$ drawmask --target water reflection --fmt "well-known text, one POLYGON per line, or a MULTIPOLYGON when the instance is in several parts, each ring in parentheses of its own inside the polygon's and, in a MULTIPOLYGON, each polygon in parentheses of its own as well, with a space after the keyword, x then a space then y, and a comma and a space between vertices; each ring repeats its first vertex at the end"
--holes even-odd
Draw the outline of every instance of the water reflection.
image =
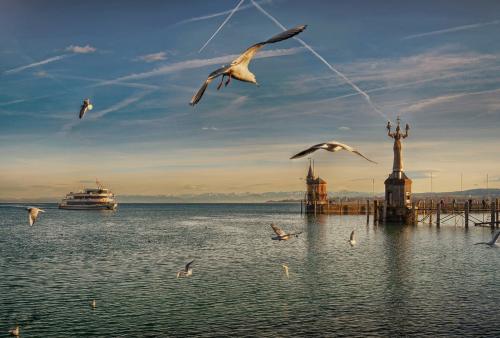
MULTIPOLYGON (((414 284, 414 280, 411 280, 412 273, 411 268, 411 249, 410 245, 411 237, 414 228, 411 226, 402 226, 391 224, 383 226, 384 235, 385 233, 383 244, 385 253, 386 263, 385 273, 386 277, 385 293, 384 302, 385 310, 394 313, 395 328, 403 328, 407 326, 408 322, 412 318, 408 318, 406 310, 409 304, 407 296, 409 290, 414 284)), ((398 335, 404 332, 394 332, 398 335)))

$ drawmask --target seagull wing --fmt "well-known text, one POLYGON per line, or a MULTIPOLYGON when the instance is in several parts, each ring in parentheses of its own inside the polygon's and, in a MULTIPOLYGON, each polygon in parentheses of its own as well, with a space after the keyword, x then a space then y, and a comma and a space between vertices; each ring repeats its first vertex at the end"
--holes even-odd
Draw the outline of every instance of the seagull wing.
POLYGON ((319 149, 325 148, 327 144, 325 143, 320 143, 322 144, 318 144, 311 146, 311 147, 296 154, 289 159, 295 159, 299 158, 304 157, 304 156, 314 152, 319 149))
POLYGON ((342 148, 345 150, 349 151, 358 155, 362 157, 368 161, 373 163, 377 164, 377 162, 372 161, 357 150, 354 148, 342 143, 334 141, 328 142, 328 144, 332 146, 337 146, 342 148))
POLYGON ((88 108, 88 105, 84 103, 85 104, 82 104, 79 114, 79 118, 82 119, 88 108))
POLYGON ((500 235, 500 230, 498 230, 493 236, 491 242, 490 241, 491 245, 495 244, 498 239, 500 235))
POLYGON ((191 265, 194 261, 193 259, 192 261, 186 264, 185 268, 185 272, 188 272, 191 265))
POLYGON ((304 25, 299 26, 295 27, 278 34, 263 42, 257 43, 250 47, 231 63, 231 65, 243 64, 248 66, 249 63, 253 57, 261 48, 267 44, 274 43, 288 39, 302 32, 308 26, 304 25))
POLYGON ((273 223, 272 222, 271 226, 273 230, 276 234, 276 235, 280 237, 285 236, 286 236, 286 233, 280 228, 273 223))
POLYGON ((33 225, 35 222, 38 216, 39 210, 38 208, 30 208, 29 211, 29 221, 30 225, 33 225))
POLYGON ((351 233, 350 237, 350 241, 353 241, 355 238, 355 231, 354 229, 351 233))
POLYGON ((190 105, 192 105, 193 106, 199 102, 208 86, 213 80, 219 76, 223 75, 225 71, 226 71, 231 67, 227 66, 225 66, 220 68, 209 74, 208 78, 207 79, 203 84, 196 94, 191 98, 190 105))

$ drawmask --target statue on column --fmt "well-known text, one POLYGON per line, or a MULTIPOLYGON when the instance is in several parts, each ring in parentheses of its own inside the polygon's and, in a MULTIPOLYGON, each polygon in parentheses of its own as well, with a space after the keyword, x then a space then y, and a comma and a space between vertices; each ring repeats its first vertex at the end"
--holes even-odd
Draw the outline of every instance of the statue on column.
POLYGON ((393 149, 394 151, 393 174, 397 175, 400 179, 400 174, 403 170, 402 148, 401 139, 408 137, 409 126, 407 123, 405 129, 405 134, 401 133, 400 126, 400 119, 398 115, 397 122, 397 126, 395 132, 391 132, 391 125, 389 120, 387 124, 388 136, 394 139, 394 145, 393 149))

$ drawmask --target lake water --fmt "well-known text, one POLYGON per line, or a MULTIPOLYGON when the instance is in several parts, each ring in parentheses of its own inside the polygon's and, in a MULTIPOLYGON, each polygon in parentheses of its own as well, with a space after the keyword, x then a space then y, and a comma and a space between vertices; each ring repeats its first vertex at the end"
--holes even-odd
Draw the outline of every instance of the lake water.
POLYGON ((235 336, 281 337, 288 336, 454 336, 500 336, 500 248, 472 244, 491 239, 491 229, 443 225, 439 228, 424 225, 403 227, 366 224, 366 216, 333 216, 311 217, 301 216, 297 204, 204 204, 190 205, 158 204, 152 205, 122 204, 116 212, 63 211, 51 205, 34 226, 28 226, 26 210, 0 206, 0 337, 19 322, 22 337, 148 337, 193 336, 212 337, 235 336), (304 231, 299 237, 286 242, 272 241, 271 221, 290 231, 304 231), (176 272, 193 258, 193 277, 176 280, 176 272), (357 233, 357 245, 351 249, 347 241, 353 228, 357 233), (289 279, 285 276, 281 264, 289 265, 289 279), (98 306, 93 311, 89 304, 95 298, 98 306))

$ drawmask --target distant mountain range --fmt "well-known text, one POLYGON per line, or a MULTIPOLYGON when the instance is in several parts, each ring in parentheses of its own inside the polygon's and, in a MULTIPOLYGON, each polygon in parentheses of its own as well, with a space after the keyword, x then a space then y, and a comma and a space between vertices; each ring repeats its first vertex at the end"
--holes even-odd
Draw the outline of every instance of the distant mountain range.
MULTIPOLYGON (((214 193, 192 194, 170 195, 117 195, 118 203, 253 203, 276 202, 298 202, 304 198, 304 191, 291 191, 289 192, 275 192, 253 193, 248 192, 242 193, 214 193)), ((500 189, 471 189, 471 190, 447 192, 423 193, 414 193, 413 196, 419 198, 432 198, 436 199, 445 197, 458 198, 463 198, 467 197, 477 199, 481 199, 489 196, 496 197, 500 197, 500 189)), ((367 198, 373 197, 372 192, 357 192, 344 190, 329 193, 329 198, 334 200, 340 198, 344 199, 367 198)), ((35 199, 0 199, 1 203, 10 202, 17 202, 21 203, 32 202, 59 202, 59 200, 52 198, 39 198, 35 199)), ((377 191, 376 198, 383 198, 383 193, 377 191)))
MULTIPOLYGON (((144 195, 126 195, 118 196, 119 202, 126 203, 253 203, 276 202, 297 202, 304 198, 304 191, 290 191, 290 192, 238 193, 215 193, 193 194, 148 196, 144 195)), ((500 189, 472 189, 472 190, 448 192, 424 193, 415 193, 414 196, 420 198, 429 197, 427 198, 451 197, 462 198, 466 197, 475 198, 483 198, 489 196, 500 196, 500 189)), ((374 195, 370 192, 359 192, 342 190, 344 191, 333 192, 329 193, 329 199, 341 198, 345 199, 362 198, 370 198, 374 195)), ((384 194, 379 192, 375 196, 382 199, 384 194)))

